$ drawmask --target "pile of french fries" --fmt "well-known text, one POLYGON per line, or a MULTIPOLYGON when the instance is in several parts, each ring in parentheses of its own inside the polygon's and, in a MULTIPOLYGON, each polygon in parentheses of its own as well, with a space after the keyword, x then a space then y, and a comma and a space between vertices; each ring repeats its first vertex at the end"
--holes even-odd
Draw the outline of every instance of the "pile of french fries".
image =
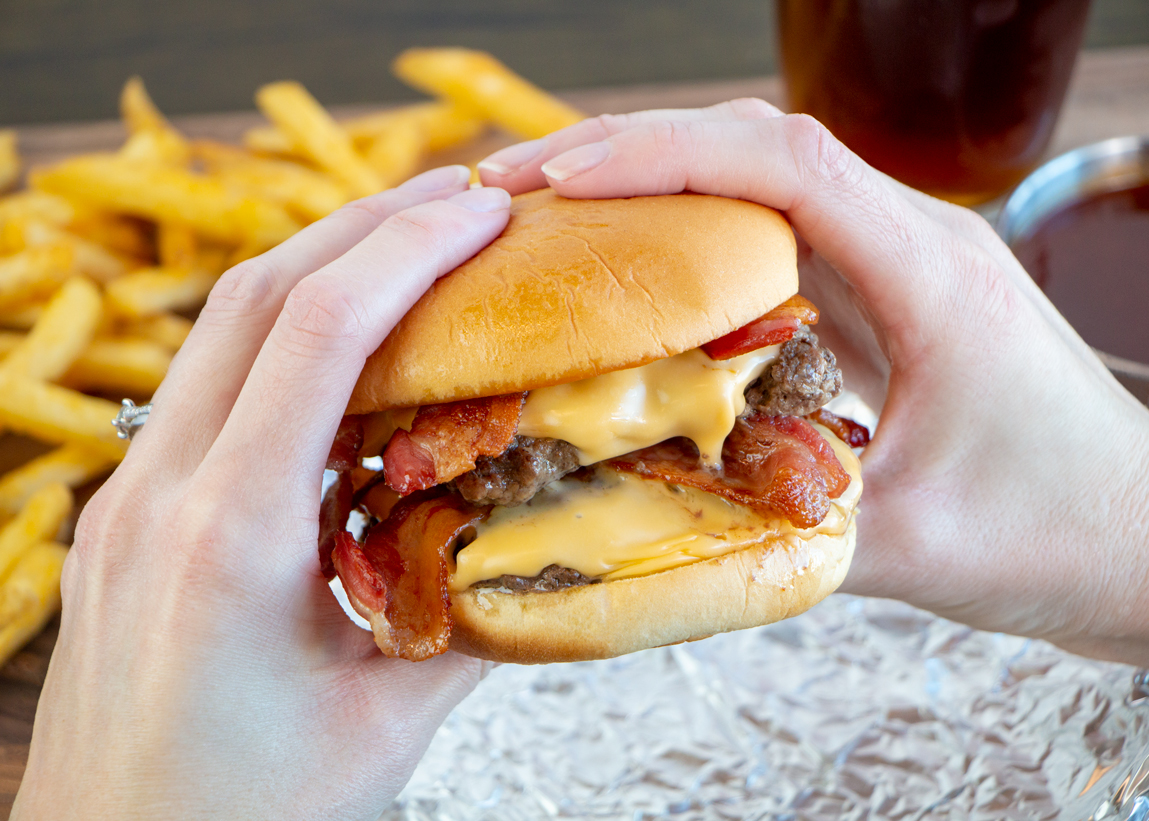
MULTIPOLYGON (((270 123, 247 131, 241 146, 187 138, 155 107, 139 77, 126 82, 119 103, 128 138, 116 153, 81 154, 27 173, 27 188, 0 197, 0 429, 36 438, 52 449, 0 476, 0 665, 36 634, 59 608, 59 578, 66 547, 54 541, 72 516, 73 490, 109 473, 127 451, 111 424, 119 409, 115 396, 147 401, 162 380, 172 358, 191 330, 193 316, 224 269, 267 249, 349 201, 393 187, 434 162, 434 153, 468 143, 494 124, 519 138, 534 139, 579 120, 582 114, 518 76, 488 54, 461 49, 411 49, 395 60, 397 76, 435 99, 338 122, 300 83, 282 81, 259 88, 254 100, 270 123)), ((0 131, 0 194, 18 186, 24 174, 14 131, 0 131)))

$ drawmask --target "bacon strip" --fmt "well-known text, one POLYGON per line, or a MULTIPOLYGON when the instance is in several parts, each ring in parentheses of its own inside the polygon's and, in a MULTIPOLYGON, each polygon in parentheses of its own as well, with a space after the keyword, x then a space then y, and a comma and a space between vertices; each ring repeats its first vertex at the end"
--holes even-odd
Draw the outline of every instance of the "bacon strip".
POLYGON ((403 496, 446 482, 474 468, 479 456, 499 456, 509 447, 516 433, 525 394, 504 395, 421 407, 415 417, 410 432, 397 430, 384 451, 383 458, 387 484, 403 496))
POLYGON ((450 552, 461 532, 485 519, 492 508, 472 506, 454 493, 434 489, 399 501, 386 520, 370 530, 362 547, 346 532, 337 536, 332 560, 354 609, 371 622, 377 644, 385 655, 418 662, 446 651, 452 624, 447 589, 450 552))
POLYGON ((819 314, 817 309, 810 301, 799 295, 795 295, 763 316, 721 337, 701 346, 705 353, 716 361, 732 358, 771 345, 780 344, 789 340, 801 325, 812 325, 818 322, 819 314))
POLYGON ((830 500, 845 491, 850 479, 827 442, 810 424, 796 417, 751 414, 737 421, 723 448, 723 475, 710 472, 701 465, 696 447, 689 440, 675 439, 610 460, 610 464, 619 470, 703 490, 771 515, 780 515, 800 529, 818 525, 829 511, 830 500))
POLYGON ((349 472, 340 472, 334 483, 330 486, 321 503, 319 521, 320 526, 318 546, 321 569, 325 578, 329 581, 334 578, 336 572, 330 558, 339 534, 345 532, 348 518, 355 505, 353 499, 353 483, 349 472))
POLYGON ((363 443, 364 436, 363 417, 358 415, 347 415, 341 420, 329 453, 326 469, 337 471, 348 471, 358 465, 358 455, 363 443))
POLYGON ((813 422, 817 422, 830 430, 840 439, 851 447, 856 448, 868 446, 870 439, 869 430, 864 426, 850 419, 839 416, 822 408, 804 417, 813 422))

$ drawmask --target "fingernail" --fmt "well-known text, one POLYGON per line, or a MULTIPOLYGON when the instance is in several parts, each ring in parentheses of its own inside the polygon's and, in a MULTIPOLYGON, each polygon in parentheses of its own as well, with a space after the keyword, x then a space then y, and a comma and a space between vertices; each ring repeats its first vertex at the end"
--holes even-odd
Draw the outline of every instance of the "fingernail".
POLYGON ((402 183, 398 188, 427 193, 442 190, 458 186, 463 184, 470 178, 470 170, 464 165, 454 165, 434 169, 416 176, 402 183))
POLYGON ((517 170, 540 154, 545 144, 545 138, 515 144, 496 152, 477 164, 480 169, 487 170, 500 175, 507 175, 517 170))
POLYGON ((474 212, 491 212, 509 208, 511 199, 509 194, 503 189, 496 187, 481 187, 467 190, 451 197, 448 201, 474 212))
POLYGON ((542 166, 542 170, 545 175, 559 181, 567 181, 575 176, 590 170, 602 164, 610 154, 610 145, 606 142, 598 142, 579 147, 553 158, 542 166))

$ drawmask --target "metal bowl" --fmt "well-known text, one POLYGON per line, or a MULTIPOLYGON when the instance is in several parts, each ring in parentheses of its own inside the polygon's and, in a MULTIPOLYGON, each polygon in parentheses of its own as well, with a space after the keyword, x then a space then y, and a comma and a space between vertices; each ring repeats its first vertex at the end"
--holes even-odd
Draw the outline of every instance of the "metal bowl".
POLYGON ((1065 153, 1041 165, 1020 183, 1009 196, 998 217, 996 231, 1006 243, 1012 246, 1016 241, 1029 235, 1043 220, 1073 203, 1100 193, 1133 187, 1149 181, 1149 137, 1118 137, 1091 144, 1065 153))
MULTIPOLYGON (((1028 237, 1046 218, 1079 201, 1101 193, 1129 188, 1149 182, 1149 137, 1130 136, 1114 138, 1091 144, 1065 153, 1040 166, 1021 182, 1008 198, 997 219, 996 232, 1012 248, 1020 240, 1028 237)), ((1149 404, 1149 363, 1140 363, 1098 351, 1098 355, 1124 386, 1145 404, 1149 404)))

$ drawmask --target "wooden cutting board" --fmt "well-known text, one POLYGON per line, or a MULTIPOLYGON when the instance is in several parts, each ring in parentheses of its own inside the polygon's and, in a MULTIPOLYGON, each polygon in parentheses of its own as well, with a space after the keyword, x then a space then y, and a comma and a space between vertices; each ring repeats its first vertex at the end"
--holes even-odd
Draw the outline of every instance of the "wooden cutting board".
MULTIPOLYGON (((1051 155, 1107 137, 1135 134, 1149 135, 1149 46, 1083 53, 1050 150, 1051 155)), ((0 670, 0 814, 7 818, 25 766, 36 706, 58 630, 57 619, 30 645, 0 670)), ((591 89, 562 95, 588 114, 702 106, 742 96, 757 96, 783 106, 785 93, 778 77, 767 77, 733 81, 591 89)), ((21 151, 32 165, 80 152, 117 149, 125 135, 118 121, 67 125, 39 126, 20 129, 21 151)), ((255 111, 179 118, 175 123, 190 136, 237 142, 244 129, 263 121, 255 111)), ((441 164, 472 161, 510 142, 505 136, 491 135, 468 147, 436 158, 441 164)), ((9 435, 0 437, 0 472, 38 453, 36 445, 9 435)), ((337 109, 336 115, 351 115, 364 109, 337 109)))

